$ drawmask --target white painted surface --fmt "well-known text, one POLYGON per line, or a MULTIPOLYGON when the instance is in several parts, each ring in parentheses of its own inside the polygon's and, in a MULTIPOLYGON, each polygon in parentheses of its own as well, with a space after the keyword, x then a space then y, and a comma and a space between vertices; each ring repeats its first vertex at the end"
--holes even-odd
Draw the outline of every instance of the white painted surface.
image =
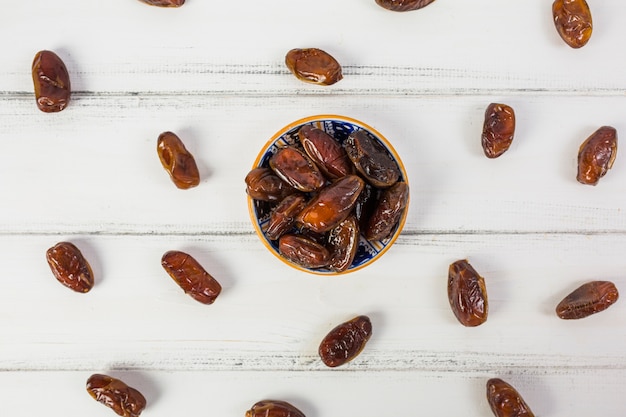
POLYGON ((589 0, 596 26, 590 43, 579 51, 568 48, 553 30, 549 1, 439 0, 421 11, 401 14, 384 11, 371 0, 319 0, 314 4, 290 1, 217 3, 192 0, 178 10, 162 10, 131 0, 102 2, 25 0, 5 6, 0 32, 4 41, 0 71, 0 138, 4 158, 0 168, 0 396, 3 416, 115 415, 85 394, 84 383, 91 373, 110 372, 144 392, 150 404, 143 414, 155 417, 185 413, 241 416, 257 399, 289 399, 311 417, 416 414, 490 416, 484 396, 485 380, 496 375, 515 384, 538 416, 623 415, 626 407, 621 398, 626 386, 626 315, 621 301, 603 313, 580 321, 562 322, 553 313, 556 302, 577 286, 591 279, 610 279, 624 292, 626 239, 626 167, 621 156, 596 188, 575 181, 577 146, 600 125, 614 125, 620 135, 626 128, 625 2, 589 0), (381 260, 361 271, 338 278, 311 276, 284 266, 263 248, 249 223, 243 179, 263 144, 283 126, 304 116, 326 113, 341 114, 363 120, 387 136, 403 159, 411 185, 411 206, 403 235, 381 260), (446 299, 447 265, 466 256, 486 279, 490 300, 490 319, 480 328, 466 329, 455 321, 446 299), (43 114, 35 108, 30 75, 31 59, 39 49, 54 49, 67 63, 75 92, 70 106, 59 114, 43 114), (370 314, 375 335, 360 356, 345 367, 327 370, 316 357, 317 344, 331 327, 357 314, 370 314), (159 266, 160 256, 170 248, 191 252, 225 287, 215 304, 206 307, 185 296, 159 266), (44 259, 45 250, 62 239, 76 243, 91 262, 97 283, 89 294, 75 294, 56 283, 44 259), (327 88, 300 83, 282 65, 287 49, 314 46, 330 51, 344 66, 344 80, 327 88), (177 132, 200 163, 201 185, 185 192, 175 188, 161 167, 155 151, 157 135, 166 129, 177 132), (516 138, 510 150, 496 161, 484 158, 480 145, 483 111, 493 100, 513 105, 517 115, 516 138))

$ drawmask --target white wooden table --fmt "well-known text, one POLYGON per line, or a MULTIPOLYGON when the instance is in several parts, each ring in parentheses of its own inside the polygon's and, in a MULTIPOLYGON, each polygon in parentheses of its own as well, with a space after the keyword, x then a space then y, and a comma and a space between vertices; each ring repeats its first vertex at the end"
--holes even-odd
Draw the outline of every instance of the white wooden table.
POLYGON ((626 411, 626 302, 580 321, 562 321, 553 313, 557 301, 582 283, 606 278, 626 292, 626 162, 621 155, 596 188, 575 182, 578 145, 601 124, 626 132, 626 1, 590 0, 595 28, 588 46, 573 51, 556 35, 549 0, 439 0, 422 10, 403 14, 386 11, 370 0, 318 0, 314 3, 290 0, 219 2, 192 0, 179 9, 159 9, 136 1, 24 0, 4 5, 0 22, 3 48, 0 69, 1 212, 0 229, 0 392, 1 414, 13 417, 114 416, 85 393, 85 382, 92 373, 108 373, 141 390, 149 400, 144 416, 242 416, 255 401, 268 398, 289 400, 309 417, 418 415, 475 417, 491 415, 483 389, 488 378, 501 377, 517 387, 537 416, 623 416, 626 411), (321 113, 342 114, 368 123, 388 137, 404 161, 411 186, 411 205, 403 234, 381 260, 358 272, 335 278, 310 275, 288 267, 269 254, 254 233, 247 212, 244 178, 262 145, 281 127, 297 119, 321 113), (477 328, 463 328, 452 315, 446 296, 447 265, 466 257, 485 278, 490 301, 489 321, 477 328), (52 49, 67 63, 74 90, 70 106, 59 114, 43 114, 35 106, 30 66, 36 51, 52 49), (342 368, 326 369, 315 353, 322 337, 335 325, 358 314, 370 315, 375 332, 361 356, 342 368), (161 255, 172 248, 189 252, 223 285, 223 292, 213 306, 201 305, 182 293, 160 266, 161 255), (64 239, 79 246, 93 267, 97 283, 89 294, 75 294, 55 281, 44 258, 46 249, 64 239), (341 61, 345 78, 331 87, 320 87, 297 81, 284 66, 285 52, 294 47, 319 47, 341 61), (157 136, 165 130, 177 132, 199 163, 202 180, 197 189, 176 190, 155 154, 157 136), (517 111, 517 132, 511 149, 497 160, 487 160, 479 144, 484 111, 489 102, 506 102, 517 111))

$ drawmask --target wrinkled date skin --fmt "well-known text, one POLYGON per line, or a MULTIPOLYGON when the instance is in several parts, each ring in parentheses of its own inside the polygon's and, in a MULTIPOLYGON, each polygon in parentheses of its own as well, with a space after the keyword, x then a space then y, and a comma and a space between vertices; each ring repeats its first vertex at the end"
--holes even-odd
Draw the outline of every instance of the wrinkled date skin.
POLYGON ((320 85, 332 85, 339 81, 343 78, 341 66, 336 59, 326 52, 316 48, 307 48, 301 49, 297 48, 291 50, 286 54, 285 61, 287 67, 299 80, 320 85))
POLYGON ((324 233, 336 226, 348 216, 356 203, 359 195, 364 187, 364 181, 359 177, 355 175, 349 175, 338 180, 324 188, 308 203, 298 216, 297 221, 305 227, 319 233, 324 233))
POLYGON ((185 2, 185 0, 139 0, 147 4, 160 7, 178 7, 182 6, 185 2))
POLYGON ((497 417, 534 417, 534 414, 521 396, 513 386, 498 378, 489 379, 486 385, 486 392, 487 400, 493 413, 497 417))
POLYGON ((492 103, 486 108, 482 137, 482 145, 485 155, 489 158, 497 158, 509 149, 514 137, 515 127, 515 114, 513 109, 509 106, 505 104, 492 103))
POLYGON ((284 257, 295 264, 300 265, 306 268, 321 268, 327 265, 330 259, 330 252, 325 246, 303 236, 290 234, 285 234, 279 238, 279 253, 284 257))
POLYGON ((43 50, 36 54, 32 64, 32 75, 37 106, 42 112, 58 112, 66 108, 69 103, 71 94, 71 85, 68 71, 64 63, 58 55, 51 51, 43 50))
POLYGON ((291 404, 285 401, 275 400, 263 400, 254 404, 250 410, 246 411, 245 417, 305 417, 304 413, 291 404))
POLYGON ((197 301, 204 304, 212 304, 216 299, 220 293, 222 288, 218 281, 209 274, 193 257, 186 253, 178 251, 168 251, 163 255, 161 263, 164 269, 177 284, 182 288, 185 293, 189 295, 197 301))
POLYGON ((556 313, 559 318, 564 319, 581 319, 602 311, 614 304, 619 299, 619 294, 615 285, 609 281, 593 281, 582 285, 564 298, 556 307, 556 313))
POLYGON ((246 176, 245 181, 247 194, 252 198, 258 200, 272 202, 277 202, 282 200, 286 197, 298 191, 278 177, 270 168, 259 167, 251 170, 246 176))
POLYGON ((92 270, 89 264, 77 247, 71 243, 67 242, 61 242, 46 251, 46 259, 54 275, 59 282, 65 286, 79 293, 85 293, 90 291, 94 285, 94 279, 92 270))
POLYGON ((186 148, 183 143, 177 135, 171 132, 165 132, 159 135, 157 142, 157 152, 162 165, 169 175, 174 184, 180 189, 187 189, 198 186, 200 182, 200 175, 194 157, 186 148))
POLYGON ((350 159, 361 174, 368 182, 377 187, 384 188, 391 186, 399 179, 401 173, 397 165, 389 154, 380 143, 363 130, 359 130, 350 134, 343 145, 350 159))
POLYGON ((344 148, 332 137, 322 130, 309 125, 304 125, 298 132, 298 138, 308 156, 313 160, 326 176, 330 179, 336 179, 353 173, 353 166, 346 153, 344 148))
POLYGON ((383 191, 377 205, 369 219, 366 229, 364 233, 366 239, 371 241, 376 240, 383 240, 387 238, 391 235, 394 228, 398 223, 409 201, 409 188, 407 184, 403 182, 398 182, 383 191))
POLYGON ((372 335, 372 327, 370 319, 367 316, 361 315, 337 326, 333 329, 325 336, 320 345, 318 351, 320 357, 324 364, 329 367, 338 367, 352 360, 359 355, 372 335))
POLYGON ((590 185, 596 185, 612 166, 617 154, 617 133, 615 128, 608 126, 602 126, 581 144, 578 155, 578 166, 577 181, 583 184, 590 185))
POLYGON ((474 327, 483 323, 487 320, 488 312, 488 301, 486 288, 484 280, 468 262, 467 260, 460 260, 451 264, 449 268, 448 283, 448 297, 451 308, 455 316, 462 325, 469 327, 474 327))
POLYGON ((114 412, 123 417, 138 417, 146 406, 146 399, 139 391, 134 388, 130 387, 120 380, 106 375, 98 374, 93 374, 87 381, 86 388, 89 394, 97 401, 112 409, 114 412))
POLYGON ((592 34, 593 28, 592 16, 588 5, 585 0, 555 0, 552 6, 553 19, 557 31, 566 44, 573 48, 580 48, 587 44, 592 34))
POLYGON ((359 240, 359 225, 356 217, 352 215, 347 218, 329 232, 328 237, 328 246, 331 254, 331 258, 328 264, 329 269, 338 272, 343 272, 352 264, 358 248, 359 240))
POLYGON ((303 192, 311 192, 319 189, 325 185, 326 181, 322 173, 314 162, 303 152, 291 146, 280 148, 269 160, 269 164, 272 170, 283 180, 296 189, 303 192))
POLYGON ((436 0, 376 0, 376 3, 380 6, 386 9, 393 11, 401 12, 417 10, 427 6, 436 0))
POLYGON ((301 194, 292 194, 284 199, 272 210, 266 231, 266 236, 271 240, 277 240, 282 235, 292 228, 294 224, 297 216, 305 206, 305 196, 301 194))

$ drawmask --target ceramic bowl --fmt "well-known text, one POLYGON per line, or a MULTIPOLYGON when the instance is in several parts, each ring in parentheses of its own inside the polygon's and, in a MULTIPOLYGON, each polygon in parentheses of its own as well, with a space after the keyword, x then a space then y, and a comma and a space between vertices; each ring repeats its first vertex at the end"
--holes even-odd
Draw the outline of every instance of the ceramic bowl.
MULTIPOLYGON (((303 125, 309 124, 321 129, 341 143, 354 131, 363 129, 368 132, 383 145, 395 161, 401 173, 399 180, 408 183, 407 175, 402 161, 388 140, 380 133, 369 125, 349 117, 337 115, 316 115, 297 120, 284 127, 271 137, 260 151, 251 168, 269 167, 269 159, 276 153, 279 148, 290 145, 300 146, 297 133, 303 125)), ((294 263, 286 259, 279 253, 278 242, 269 239, 265 232, 273 206, 266 202, 254 200, 248 196, 248 205, 250 217, 253 225, 258 236, 267 249, 281 261, 298 270, 320 275, 338 275, 356 271, 369 265, 380 258, 393 244, 401 232, 405 222, 408 210, 408 203, 395 229, 388 238, 378 241, 368 241, 362 236, 353 262, 347 270, 339 272, 324 268, 310 269, 294 263)))

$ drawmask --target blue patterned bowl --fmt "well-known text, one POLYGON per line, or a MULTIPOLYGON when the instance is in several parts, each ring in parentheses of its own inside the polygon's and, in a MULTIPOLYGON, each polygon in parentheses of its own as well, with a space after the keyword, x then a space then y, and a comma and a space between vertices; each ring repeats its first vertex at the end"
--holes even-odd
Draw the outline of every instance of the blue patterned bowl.
MULTIPOLYGON (((408 182, 407 174, 401 160, 389 142, 376 130, 364 123, 348 117, 336 115, 318 115, 304 118, 293 122, 278 131, 263 147, 255 160, 252 168, 263 167, 269 167, 269 159, 283 146, 300 144, 296 133, 304 125, 309 124, 322 129, 341 143, 354 131, 363 129, 367 131, 385 147, 397 164, 401 173, 400 181, 408 182)), ((320 275, 337 275, 352 272, 365 267, 381 257, 392 245, 400 234, 406 220, 408 205, 395 229, 388 239, 377 241, 367 241, 362 235, 356 255, 352 264, 346 271, 338 272, 323 268, 317 269, 309 269, 291 262, 279 254, 278 242, 268 239, 265 232, 270 215, 272 206, 266 202, 254 200, 248 196, 248 206, 251 220, 257 234, 264 245, 281 261, 299 270, 320 275)))

